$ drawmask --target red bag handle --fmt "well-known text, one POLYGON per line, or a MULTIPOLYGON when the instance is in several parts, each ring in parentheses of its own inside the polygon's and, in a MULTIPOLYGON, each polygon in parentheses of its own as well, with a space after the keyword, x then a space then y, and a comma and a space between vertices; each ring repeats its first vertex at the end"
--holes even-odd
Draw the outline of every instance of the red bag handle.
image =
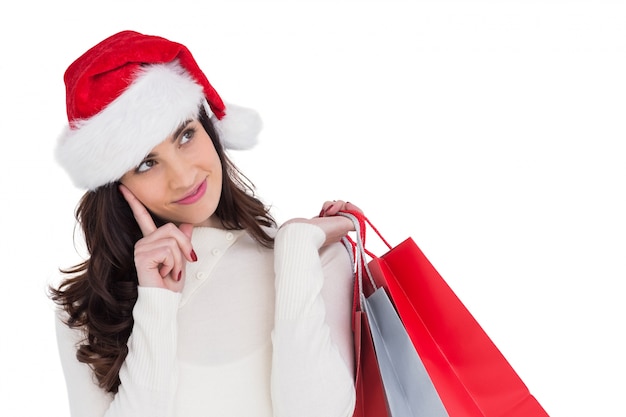
MULTIPOLYGON (((359 211, 343 210, 337 213, 341 215, 346 214, 354 216, 358 222, 358 228, 355 223, 356 233, 360 234, 363 248, 366 254, 372 258, 377 259, 378 257, 371 252, 365 247, 366 237, 366 230, 368 225, 377 235, 381 240, 388 248, 388 249, 392 249, 392 247, 373 224, 371 222, 362 212, 359 211)), ((354 248, 356 246, 356 242, 348 236, 346 236, 347 239, 351 244, 354 248)))
POLYGON ((351 219, 355 225, 356 241, 347 235, 342 239, 344 243, 349 251, 355 270, 355 275, 353 297, 353 318, 352 322, 354 330, 354 317, 357 310, 357 305, 362 311, 362 297, 364 297, 363 288, 363 276, 366 274, 373 289, 378 288, 369 270, 366 260, 366 255, 373 259, 377 259, 377 256, 365 248, 366 234, 366 230, 368 225, 378 236, 389 249, 393 248, 384 238, 378 230, 362 212, 345 210, 337 214, 351 219))

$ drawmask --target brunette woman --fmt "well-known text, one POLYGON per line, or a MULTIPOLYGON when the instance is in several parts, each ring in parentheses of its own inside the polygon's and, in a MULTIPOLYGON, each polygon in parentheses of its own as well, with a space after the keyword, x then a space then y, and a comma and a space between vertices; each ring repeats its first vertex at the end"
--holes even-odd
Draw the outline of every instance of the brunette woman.
POLYGON ((335 213, 359 208, 341 201, 324 202, 319 218, 290 220, 279 227, 263 202, 255 194, 253 186, 230 161, 225 150, 251 148, 261 125, 258 116, 250 110, 223 103, 186 46, 158 37, 125 30, 102 41, 72 63, 65 74, 69 126, 60 137, 55 156, 77 186, 87 190, 75 211, 90 255, 83 263, 63 271, 65 277, 51 295, 59 307, 57 335, 72 417, 118 416, 183 417, 194 416, 298 416, 351 417, 355 403, 351 318, 352 268, 347 251, 338 241, 353 228, 351 221, 335 213))

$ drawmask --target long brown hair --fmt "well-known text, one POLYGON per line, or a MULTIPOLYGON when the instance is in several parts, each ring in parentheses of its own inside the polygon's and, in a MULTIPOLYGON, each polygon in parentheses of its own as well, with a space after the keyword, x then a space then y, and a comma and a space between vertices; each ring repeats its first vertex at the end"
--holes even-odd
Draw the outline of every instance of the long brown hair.
MULTIPOLYGON (((66 277, 57 288, 50 288, 50 298, 68 313, 66 324, 71 328, 83 329, 86 337, 77 348, 76 359, 91 366, 101 388, 109 392, 117 392, 120 384, 119 371, 128 353, 127 342, 133 327, 132 311, 137 299, 138 280, 133 257, 134 245, 143 236, 130 208, 118 189, 118 183, 112 183, 86 193, 80 200, 75 213, 76 219, 82 230, 89 256, 87 260, 70 268, 60 270, 66 277)), ((224 228, 231 230, 246 229, 255 240, 265 247, 273 247, 273 238, 262 228, 276 226, 268 207, 255 196, 253 185, 228 158, 210 119, 201 105, 198 119, 211 138, 222 164, 222 191, 216 212, 224 228)), ((164 225, 164 221, 153 216, 157 226, 164 225)))

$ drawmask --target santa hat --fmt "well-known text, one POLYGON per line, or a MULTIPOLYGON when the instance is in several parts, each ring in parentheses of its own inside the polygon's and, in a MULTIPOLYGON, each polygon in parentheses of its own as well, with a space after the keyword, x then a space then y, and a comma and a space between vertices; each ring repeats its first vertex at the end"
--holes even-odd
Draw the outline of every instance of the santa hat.
POLYGON ((129 170, 137 166, 153 148, 164 140, 182 123, 197 116, 201 105, 205 107, 217 130, 224 147, 228 149, 247 149, 253 147, 261 127, 260 117, 253 110, 224 103, 199 67, 188 49, 183 45, 160 37, 146 35, 131 31, 123 31, 104 40, 90 49, 69 66, 65 73, 67 115, 69 124, 59 138, 55 153, 58 161, 68 173, 77 187, 90 190, 118 180, 129 170))

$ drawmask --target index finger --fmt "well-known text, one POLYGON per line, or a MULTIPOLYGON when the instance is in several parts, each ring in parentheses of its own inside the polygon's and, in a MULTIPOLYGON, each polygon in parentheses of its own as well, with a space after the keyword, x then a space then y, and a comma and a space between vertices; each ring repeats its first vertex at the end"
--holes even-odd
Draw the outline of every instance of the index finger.
POLYGON ((128 203, 139 226, 144 237, 152 233, 157 230, 157 228, 151 216, 145 207, 127 187, 121 184, 120 184, 119 188, 122 194, 128 203))

